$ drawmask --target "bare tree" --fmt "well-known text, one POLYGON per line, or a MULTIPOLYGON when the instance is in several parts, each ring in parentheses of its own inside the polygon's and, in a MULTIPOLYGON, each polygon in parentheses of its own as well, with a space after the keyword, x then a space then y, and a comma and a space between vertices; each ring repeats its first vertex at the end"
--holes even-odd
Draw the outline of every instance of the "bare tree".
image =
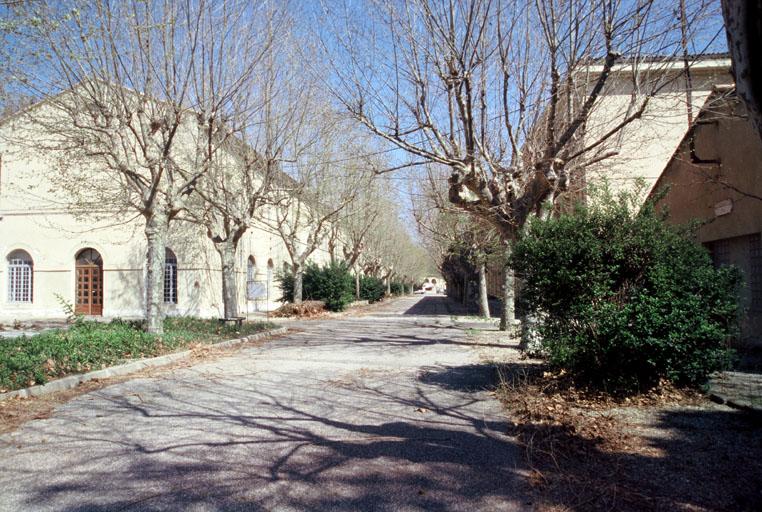
MULTIPOLYGON (((437 163, 450 170, 448 197, 451 203, 494 226, 502 238, 507 253, 530 215, 545 211, 584 179, 584 169, 613 155, 611 144, 627 125, 643 116, 651 98, 676 74, 653 72, 663 61, 648 56, 680 56, 681 23, 674 15, 672 2, 653 0, 635 2, 568 0, 538 0, 514 2, 495 0, 409 0, 374 3, 375 16, 358 17, 350 5, 332 10, 327 18, 337 38, 329 43, 335 71, 334 90, 349 112, 375 135, 407 153, 411 163, 437 163), (606 124, 595 126, 590 122, 611 74, 618 69, 632 69, 631 101, 617 113, 608 112, 606 124)), ((501 328, 513 322, 513 273, 506 265, 501 328)), ((694 1, 688 6, 687 33, 695 32, 709 7, 706 2, 694 1)))
POLYGON ((279 234, 286 248, 294 278, 294 303, 302 303, 304 269, 311 256, 320 248, 324 248, 334 225, 339 223, 342 212, 352 204, 367 177, 361 151, 353 144, 352 132, 347 122, 330 110, 328 105, 316 96, 311 103, 310 116, 302 120, 296 139, 302 146, 298 154, 288 166, 282 180, 273 185, 271 196, 275 205, 263 219, 262 223, 279 234))
POLYGON ((215 155, 208 171, 198 187, 196 201, 192 201, 183 212, 179 218, 202 225, 220 258, 221 270, 222 295, 225 319, 239 316, 238 293, 236 270, 236 256, 240 240, 244 235, 257 221, 269 203, 269 197, 272 181, 277 178, 277 160, 263 158, 242 140, 238 143, 229 142, 226 155, 215 155))
POLYGON ((197 87, 205 87, 211 97, 227 94, 224 99, 230 106, 219 120, 226 128, 224 141, 219 133, 216 139, 203 146, 202 158, 208 170, 197 186, 197 201, 183 211, 183 218, 202 225, 220 258, 222 290, 225 318, 239 316, 236 258, 239 243, 244 234, 265 215, 267 206, 273 204, 273 183, 288 189, 291 182, 281 169, 284 161, 294 161, 304 147, 312 145, 313 141, 300 139, 303 124, 310 111, 312 90, 301 81, 300 56, 295 50, 297 44, 293 37, 290 16, 285 10, 271 8, 263 11, 257 19, 243 18, 245 31, 226 31, 237 39, 219 50, 226 52, 213 80, 202 80, 197 87), (219 89, 218 85, 232 78, 240 85, 233 91, 219 89), (253 65, 241 74, 240 62, 249 62, 253 65))
MULTIPOLYGON (((350 205, 342 211, 338 221, 332 224, 330 236, 328 240, 328 247, 332 261, 338 259, 335 254, 340 249, 342 261, 353 271, 355 279, 355 299, 360 300, 360 286, 361 262, 368 246, 367 242, 369 237, 376 231, 381 229, 380 220, 382 211, 386 205, 385 201, 393 193, 385 188, 369 171, 359 183, 354 196, 350 205)), ((371 168, 378 168, 374 162, 371 168)))
MULTIPOLYGON (((418 183, 414 193, 417 198, 414 205, 413 212, 419 233, 428 249, 435 259, 440 270, 445 274, 443 265, 454 257, 464 257, 469 264, 475 268, 478 279, 477 296, 477 304, 480 316, 490 318, 487 276, 487 267, 496 252, 502 256, 499 237, 492 226, 477 218, 468 214, 448 201, 446 182, 441 179, 442 175, 435 166, 428 166, 426 179, 418 183)), ((460 289, 463 294, 460 298, 465 305, 469 298, 467 287, 460 287, 454 284, 453 289, 460 289)), ((469 279, 471 275, 457 276, 460 280, 469 279)))
POLYGON ((114 212, 131 210, 144 217, 147 248, 145 313, 148 332, 162 333, 165 248, 170 223, 186 206, 209 165, 209 155, 230 136, 226 123, 245 78, 262 55, 248 51, 254 43, 242 28, 257 12, 243 1, 231 0, 221 2, 160 0, 119 2, 73 0, 61 3, 41 2, 25 5, 16 13, 24 19, 23 34, 17 37, 30 54, 43 56, 15 71, 27 89, 45 101, 43 108, 29 109, 26 114, 29 125, 46 137, 40 145, 59 154, 60 183, 80 212, 96 205, 114 212), (239 59, 235 51, 242 48, 248 49, 239 59))
POLYGON ((401 198, 389 193, 379 201, 380 206, 378 215, 372 229, 367 235, 361 259, 366 274, 381 278, 386 283, 387 295, 391 295, 391 286, 392 280, 412 280, 427 271, 426 258, 421 254, 420 247, 412 240, 411 235, 401 217, 403 213, 401 198))

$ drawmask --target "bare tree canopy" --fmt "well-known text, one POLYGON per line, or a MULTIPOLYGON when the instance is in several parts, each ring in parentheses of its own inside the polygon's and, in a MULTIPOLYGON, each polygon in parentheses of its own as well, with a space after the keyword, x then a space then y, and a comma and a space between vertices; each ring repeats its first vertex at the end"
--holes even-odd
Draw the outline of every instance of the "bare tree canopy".
MULTIPOLYGON (((674 3, 664 0, 591 2, 584 0, 538 0, 514 2, 495 0, 402 0, 394 2, 373 2, 372 14, 360 14, 352 3, 326 9, 324 45, 334 68, 333 92, 350 114, 371 132, 408 155, 412 162, 441 164, 449 169, 448 201, 494 226, 506 243, 515 240, 529 216, 547 209, 584 177, 585 169, 613 155, 610 145, 627 125, 640 118, 661 88, 681 75, 684 69, 672 67, 684 48, 683 39, 699 45, 717 7, 702 0, 688 2, 684 16, 676 16, 674 3), (607 113, 607 123, 594 126, 590 122, 613 72, 630 72, 632 95, 617 113, 607 113)), ((506 273, 506 304, 510 299, 512 277, 506 273)))
MULTIPOLYGON (((377 135, 419 159, 448 166, 451 170, 449 197, 452 202, 492 222, 510 240, 531 213, 569 188, 573 172, 607 156, 606 143, 630 121, 637 119, 666 80, 675 79, 662 73, 634 73, 636 89, 630 104, 624 107, 620 122, 607 131, 591 137, 585 126, 613 70, 623 67, 653 70, 660 60, 653 57, 680 56, 681 27, 671 2, 602 2, 545 0, 528 2, 413 0, 374 4, 377 15, 360 19, 351 11, 331 10, 336 38, 330 45, 341 49, 334 58, 336 74, 335 91, 351 114, 377 135)), ((690 2, 686 29, 692 36, 712 9, 703 2, 690 2)))
POLYGON ((162 0, 121 2, 72 0, 65 2, 39 2, 19 4, 14 38, 19 65, 13 72, 23 89, 44 100, 43 107, 23 112, 27 128, 43 136, 30 138, 37 147, 59 154, 62 187, 82 206, 97 204, 108 209, 131 209, 144 217, 147 246, 146 317, 149 331, 161 333, 165 247, 170 221, 184 209, 217 152, 232 134, 246 130, 256 107, 251 100, 251 80, 272 41, 272 30, 256 30, 255 20, 264 19, 271 26, 278 23, 278 17, 260 5, 237 0, 215 1, 182 1, 162 0))

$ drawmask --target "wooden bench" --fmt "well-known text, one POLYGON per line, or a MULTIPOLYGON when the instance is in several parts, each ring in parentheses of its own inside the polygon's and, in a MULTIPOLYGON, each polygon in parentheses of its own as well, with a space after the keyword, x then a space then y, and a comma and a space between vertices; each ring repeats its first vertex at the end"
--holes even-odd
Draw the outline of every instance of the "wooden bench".
POLYGON ((235 323, 235 324, 237 328, 241 328, 242 324, 245 319, 245 317, 244 317, 238 316, 240 317, 220 318, 219 317, 218 322, 223 325, 227 323, 235 323))

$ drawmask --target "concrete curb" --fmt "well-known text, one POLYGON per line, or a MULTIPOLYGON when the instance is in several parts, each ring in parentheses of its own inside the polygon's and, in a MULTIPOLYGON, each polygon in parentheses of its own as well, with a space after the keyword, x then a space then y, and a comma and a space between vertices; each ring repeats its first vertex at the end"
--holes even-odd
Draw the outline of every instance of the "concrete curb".
POLYGON ((728 406, 735 409, 741 410, 754 415, 762 417, 762 407, 754 404, 750 401, 740 398, 733 397, 723 394, 715 392, 708 393, 708 398, 714 402, 719 404, 728 406))
MULTIPOLYGON (((189 358, 192 354, 193 350, 184 350, 184 351, 172 353, 156 357, 143 359, 82 374, 72 375, 57 379, 42 385, 37 385, 0 394, 0 401, 12 398, 25 398, 44 395, 74 388, 80 384, 91 380, 102 379, 130 374, 148 368, 163 366, 167 364, 189 358)), ((281 327, 239 338, 232 339, 208 345, 211 348, 220 348, 229 347, 278 335, 284 334, 288 331, 288 327, 281 327)))

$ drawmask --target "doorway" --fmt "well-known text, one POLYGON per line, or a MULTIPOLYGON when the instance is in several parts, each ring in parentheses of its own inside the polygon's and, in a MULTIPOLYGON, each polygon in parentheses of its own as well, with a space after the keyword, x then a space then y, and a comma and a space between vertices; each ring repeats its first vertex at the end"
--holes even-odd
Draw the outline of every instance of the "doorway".
POLYGON ((76 257, 76 297, 75 312, 81 314, 92 316, 101 316, 103 312, 103 262, 100 254, 95 249, 87 248, 79 252, 76 257))

